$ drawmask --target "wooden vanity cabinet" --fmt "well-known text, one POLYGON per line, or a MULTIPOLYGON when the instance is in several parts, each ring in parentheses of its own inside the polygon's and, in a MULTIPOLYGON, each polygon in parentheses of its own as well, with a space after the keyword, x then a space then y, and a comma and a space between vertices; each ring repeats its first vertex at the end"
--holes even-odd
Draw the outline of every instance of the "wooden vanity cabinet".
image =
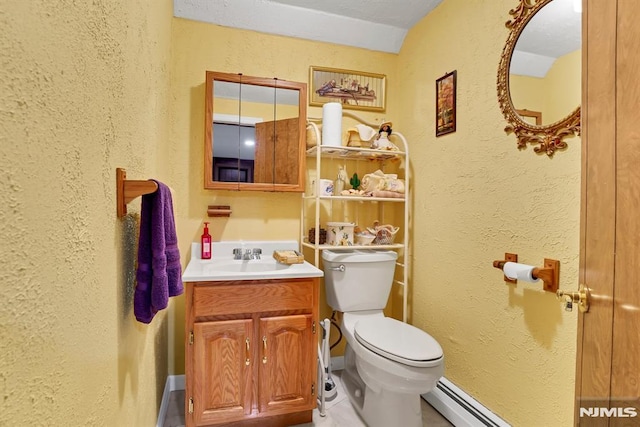
POLYGON ((312 410, 316 407, 317 356, 318 278, 214 282, 186 282, 186 377, 185 420, 187 426, 284 426, 312 422, 312 410))

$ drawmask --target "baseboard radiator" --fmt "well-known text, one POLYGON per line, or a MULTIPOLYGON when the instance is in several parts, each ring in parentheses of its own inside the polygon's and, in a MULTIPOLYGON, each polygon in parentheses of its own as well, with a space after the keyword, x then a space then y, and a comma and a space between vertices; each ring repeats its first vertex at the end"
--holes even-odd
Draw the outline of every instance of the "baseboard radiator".
POLYGON ((444 377, 438 381, 436 388, 432 391, 421 396, 456 427, 511 427, 511 426, 444 377))

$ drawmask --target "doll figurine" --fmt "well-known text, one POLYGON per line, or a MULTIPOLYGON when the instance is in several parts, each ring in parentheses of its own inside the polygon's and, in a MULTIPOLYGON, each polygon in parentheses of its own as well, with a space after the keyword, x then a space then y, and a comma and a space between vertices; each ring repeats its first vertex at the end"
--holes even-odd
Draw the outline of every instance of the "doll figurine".
POLYGON ((398 147, 389 140, 388 137, 392 132, 391 128, 392 124, 391 122, 386 122, 381 125, 379 129, 377 138, 372 142, 372 148, 376 149, 387 150, 398 150, 398 147))

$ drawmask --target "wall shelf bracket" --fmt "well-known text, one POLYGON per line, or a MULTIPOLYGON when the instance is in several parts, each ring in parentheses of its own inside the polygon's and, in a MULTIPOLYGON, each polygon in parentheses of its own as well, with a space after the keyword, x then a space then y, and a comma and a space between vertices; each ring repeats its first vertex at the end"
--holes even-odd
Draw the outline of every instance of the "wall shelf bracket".
POLYGON ((207 215, 210 217, 230 217, 230 216, 232 212, 231 207, 228 205, 209 205, 207 211, 207 215))
POLYGON ((544 291, 556 293, 559 287, 559 274, 560 262, 557 260, 548 259, 544 258, 544 268, 535 268, 533 271, 533 277, 543 280, 544 284, 543 287, 544 291))
MULTIPOLYGON (((504 260, 497 260, 493 262, 493 266, 502 270, 506 262, 518 262, 518 256, 517 254, 509 253, 505 253, 505 255, 504 260)), ((517 279, 512 279, 504 275, 503 278, 506 283, 517 284, 517 279)))
POLYGON ((142 195, 154 193, 158 189, 158 185, 155 181, 149 180, 126 180, 126 171, 122 168, 116 168, 117 216, 120 218, 127 214, 127 209, 126 205, 134 199, 142 195))

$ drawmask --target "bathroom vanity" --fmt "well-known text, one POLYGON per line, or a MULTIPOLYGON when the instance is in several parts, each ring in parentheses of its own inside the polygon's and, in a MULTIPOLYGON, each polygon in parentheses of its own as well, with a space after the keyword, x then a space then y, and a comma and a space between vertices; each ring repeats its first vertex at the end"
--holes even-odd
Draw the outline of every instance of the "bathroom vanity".
MULTIPOLYGON (((273 249, 290 249, 284 244, 279 243, 272 247, 266 242, 223 242, 214 244, 212 260, 192 258, 183 275, 186 292, 185 336, 186 368, 185 422, 187 426, 223 425, 228 426, 281 426, 311 422, 313 409, 316 405, 317 377, 318 285, 322 272, 308 263, 289 265, 278 264, 271 256, 273 249), (242 249, 241 253, 258 248, 262 249, 262 259, 233 259, 231 255, 236 247, 242 249), (216 257, 216 253, 225 255, 216 257)), ((192 254, 199 254, 198 250, 192 250, 192 254)), ((296 247, 298 242, 288 242, 296 247)))

